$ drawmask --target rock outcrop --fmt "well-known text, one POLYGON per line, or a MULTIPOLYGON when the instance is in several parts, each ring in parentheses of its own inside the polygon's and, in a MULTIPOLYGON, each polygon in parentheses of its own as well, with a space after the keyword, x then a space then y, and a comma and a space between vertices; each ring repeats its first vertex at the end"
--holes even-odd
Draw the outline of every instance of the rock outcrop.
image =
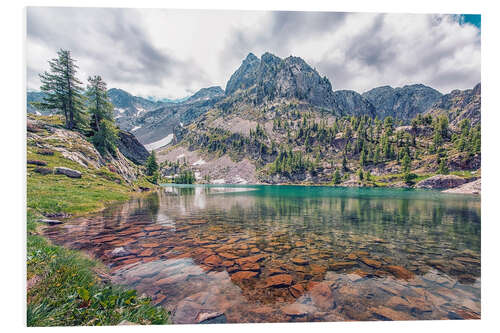
POLYGON ((137 164, 144 164, 149 155, 149 153, 146 149, 137 139, 132 133, 124 131, 119 131, 118 135, 119 139, 117 143, 117 147, 123 155, 133 162, 137 164))
POLYGON ((416 84, 412 85, 407 85, 403 87, 393 88, 389 86, 378 87, 370 90, 361 95, 372 103, 376 110, 377 116, 382 119, 388 116, 406 121, 408 121, 415 117, 417 114, 426 112, 429 108, 441 98, 442 94, 438 91, 422 84, 416 84))
POLYGON ((61 174, 71 178, 81 178, 82 176, 81 172, 80 172, 76 170, 64 167, 57 167, 54 169, 54 173, 57 174, 61 174))
POLYGON ((417 183, 415 187, 425 189, 448 189, 457 187, 464 184, 468 181, 461 177, 453 175, 437 175, 432 177, 425 179, 417 183))
MULTIPOLYGON (((139 169, 118 150, 114 157, 108 154, 104 156, 100 154, 84 135, 78 132, 65 129, 53 126, 46 122, 38 119, 30 119, 28 125, 34 128, 38 128, 39 132, 28 131, 27 135, 28 149, 33 149, 53 152, 59 154, 64 158, 72 161, 80 165, 82 169, 98 169, 106 167, 111 171, 123 177, 125 181, 130 182, 135 181, 140 173, 139 169)), ((69 177, 78 177, 77 174, 66 170, 68 168, 56 168, 53 173, 66 175, 69 177)))
POLYGON ((458 127, 460 123, 463 119, 469 119, 472 126, 480 124, 481 120, 481 85, 479 82, 473 89, 463 90, 454 90, 450 93, 443 96, 426 112, 434 116, 437 116, 443 114, 448 116, 450 122, 450 126, 454 127, 458 127))
POLYGON ((481 179, 477 179, 477 180, 464 184, 455 188, 449 189, 442 192, 446 193, 469 194, 481 194, 481 179))
POLYGON ((350 90, 340 90, 334 92, 334 95, 337 107, 338 107, 343 115, 348 115, 361 116, 366 115, 373 118, 377 115, 376 110, 372 103, 358 93, 354 91, 350 90))

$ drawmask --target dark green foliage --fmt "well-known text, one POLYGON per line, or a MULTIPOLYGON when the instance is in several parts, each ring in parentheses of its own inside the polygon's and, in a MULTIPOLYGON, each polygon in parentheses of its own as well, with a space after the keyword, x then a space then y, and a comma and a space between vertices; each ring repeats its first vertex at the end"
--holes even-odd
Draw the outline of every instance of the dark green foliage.
POLYGON ((441 158, 439 163, 439 167, 438 172, 439 174, 443 174, 445 175, 449 173, 449 169, 447 165, 447 160, 445 158, 441 158))
POLYGON ((364 176, 363 169, 361 168, 359 168, 357 172, 358 179, 361 181, 365 180, 364 179, 364 176))
POLYGON ((336 169, 333 176, 333 183, 337 185, 338 184, 340 184, 341 180, 341 176, 339 171, 340 170, 336 169))
POLYGON ((84 113, 85 103, 83 93, 82 82, 77 79, 76 74, 78 68, 69 50, 58 50, 58 57, 48 61, 50 69, 39 75, 42 83, 40 90, 46 94, 42 102, 33 103, 34 107, 45 110, 54 110, 64 116, 66 129, 81 129, 85 127, 87 121, 84 113))
POLYGON ((103 120, 113 121, 113 105, 109 100, 107 94, 107 87, 106 83, 102 80, 101 76, 88 77, 88 83, 86 93, 87 98, 88 112, 91 118, 90 121, 90 127, 94 133, 100 131, 100 125, 103 120))
POLYGON ((402 160, 402 169, 403 173, 409 173, 411 170, 411 159, 408 153, 409 152, 405 152, 405 153, 402 160))
POLYGON ((384 123, 384 130, 387 136, 391 136, 393 133, 394 125, 394 121, 392 117, 390 116, 389 116, 385 118, 384 123))
POLYGON ((146 161, 146 166, 145 164, 146 170, 146 174, 149 176, 153 176, 156 171, 158 171, 159 167, 159 166, 156 160, 155 152, 153 150, 146 161))
POLYGON ((365 166, 367 162, 367 159, 365 151, 363 150, 360 155, 360 161, 359 161, 361 166, 365 166))
POLYGON ((118 130, 114 124, 114 121, 112 116, 113 106, 107 96, 107 88, 105 83, 100 76, 88 77, 88 83, 86 94, 87 98, 88 112, 90 115, 90 124, 92 135, 91 140, 97 149, 102 153, 110 152, 114 156, 116 153, 116 143, 118 139, 118 130))
POLYGON ((304 158, 302 152, 295 152, 291 150, 286 151, 280 151, 276 159, 271 165, 269 171, 272 174, 285 174, 290 176, 294 173, 307 171, 305 170, 313 171, 314 167, 313 163, 306 158, 304 158))
POLYGON ((116 143, 118 139, 118 130, 115 126, 113 122, 109 120, 100 120, 99 130, 91 137, 91 141, 99 152, 102 154, 108 152, 114 156, 116 155, 116 143))
POLYGON ((193 172, 189 170, 183 170, 180 175, 175 178, 174 181, 177 184, 191 184, 195 183, 195 177, 193 172))

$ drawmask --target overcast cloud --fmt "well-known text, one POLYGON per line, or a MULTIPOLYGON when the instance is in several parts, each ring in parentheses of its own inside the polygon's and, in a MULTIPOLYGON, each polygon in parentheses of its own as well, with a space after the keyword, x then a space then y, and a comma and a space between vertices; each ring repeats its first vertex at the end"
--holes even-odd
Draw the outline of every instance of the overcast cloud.
POLYGON ((406 84, 423 83, 446 93, 454 89, 468 89, 480 81, 480 29, 473 25, 465 23, 455 15, 383 14, 309 12, 201 11, 154 9, 56 8, 31 7, 27 12, 27 81, 29 90, 38 90, 40 83, 37 75, 48 68, 47 60, 55 57, 58 48, 70 49, 80 68, 80 78, 84 82, 89 75, 100 74, 108 82, 108 86, 122 88, 136 95, 175 98, 186 96, 203 87, 218 85, 224 88, 229 78, 250 51, 259 56, 267 51, 282 57, 299 56, 331 80, 334 90, 349 89, 362 92, 380 85, 402 86, 406 84))

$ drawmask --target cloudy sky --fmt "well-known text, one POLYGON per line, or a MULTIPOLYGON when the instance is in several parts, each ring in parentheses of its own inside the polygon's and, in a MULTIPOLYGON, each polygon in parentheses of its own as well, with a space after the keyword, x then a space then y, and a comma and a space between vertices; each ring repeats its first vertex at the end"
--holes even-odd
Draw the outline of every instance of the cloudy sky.
POLYGON ((89 75, 100 74, 108 83, 108 87, 122 88, 136 95, 175 98, 185 97, 204 87, 219 85, 224 88, 230 76, 250 51, 259 57, 267 51, 281 57, 299 56, 331 80, 334 90, 347 89, 363 92, 376 86, 389 85, 394 87, 415 83, 423 83, 446 93, 454 89, 469 89, 480 81, 481 37, 479 16, 449 15, 337 13, 319 12, 198 11, 154 9, 66 8, 30 7, 27 11, 27 82, 28 90, 38 90, 40 83, 37 75, 48 68, 47 60, 55 57, 57 49, 70 49, 80 68, 79 77, 84 81, 89 75))

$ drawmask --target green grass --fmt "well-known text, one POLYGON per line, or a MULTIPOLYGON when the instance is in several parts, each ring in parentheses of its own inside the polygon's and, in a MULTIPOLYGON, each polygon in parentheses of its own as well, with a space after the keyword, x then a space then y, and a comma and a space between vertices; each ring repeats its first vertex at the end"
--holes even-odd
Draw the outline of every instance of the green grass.
MULTIPOLYGON (((99 278, 94 269, 106 272, 106 268, 99 262, 88 258, 82 253, 52 244, 39 234, 38 230, 41 226, 37 221, 45 213, 66 213, 78 215, 100 210, 112 203, 126 201, 133 195, 133 189, 139 187, 155 188, 142 177, 132 185, 126 183, 122 177, 105 167, 98 169, 90 167, 86 168, 64 157, 56 150, 52 156, 39 154, 36 144, 63 145, 64 143, 52 138, 48 140, 42 131, 36 141, 28 142, 27 159, 46 161, 48 169, 60 166, 71 168, 82 172, 82 178, 76 179, 54 174, 44 175, 34 172, 35 166, 27 165, 27 280, 38 281, 27 290, 27 326, 38 326, 115 325, 125 320, 139 324, 167 324, 169 315, 163 308, 152 305, 150 298, 138 298, 135 291, 118 286, 113 286, 99 278)), ((74 148, 79 151, 84 147, 74 148)), ((53 119, 54 124, 58 119, 53 119)))
POLYGON ((140 324, 164 324, 168 322, 168 315, 164 309, 153 305, 149 298, 139 298, 134 290, 128 290, 121 287, 102 283, 93 271, 101 265, 97 262, 89 259, 80 253, 58 246, 52 245, 44 238, 36 234, 36 216, 28 212, 27 261, 27 278, 40 278, 38 282, 28 290, 27 321, 27 326, 62 326, 97 325, 115 325, 124 320, 140 324))
POLYGON ((131 197, 131 191, 130 187, 124 184, 124 180, 119 176, 104 168, 98 169, 85 168, 79 164, 61 156, 59 152, 55 152, 54 156, 41 155, 28 150, 28 159, 42 160, 47 162, 47 167, 52 168, 58 166, 62 166, 74 169, 82 172, 82 178, 75 179, 60 175, 51 174, 47 175, 42 175, 33 171, 34 166, 28 165, 27 172, 27 207, 33 209, 40 213, 56 213, 63 212, 73 214, 89 212, 98 210, 113 202, 124 201, 131 197), (120 184, 115 182, 116 179, 120 180, 120 184))

